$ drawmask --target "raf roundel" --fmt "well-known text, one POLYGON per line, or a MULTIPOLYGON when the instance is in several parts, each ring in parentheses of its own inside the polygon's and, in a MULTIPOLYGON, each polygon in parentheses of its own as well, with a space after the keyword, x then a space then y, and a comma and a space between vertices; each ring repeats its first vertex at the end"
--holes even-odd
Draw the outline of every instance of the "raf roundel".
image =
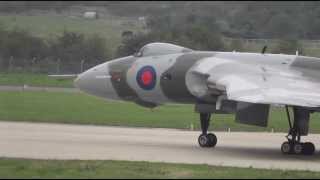
POLYGON ((156 73, 155 69, 151 66, 143 66, 138 72, 136 78, 138 84, 140 88, 144 89, 145 90, 151 90, 155 87, 156 83, 156 73))

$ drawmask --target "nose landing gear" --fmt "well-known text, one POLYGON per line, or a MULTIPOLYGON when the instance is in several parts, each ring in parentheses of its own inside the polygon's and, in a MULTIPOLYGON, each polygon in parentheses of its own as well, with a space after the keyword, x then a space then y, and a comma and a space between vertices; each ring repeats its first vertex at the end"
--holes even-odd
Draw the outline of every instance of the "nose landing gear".
POLYGON ((302 123, 308 123, 309 117, 309 112, 304 110, 299 109, 295 107, 293 108, 294 114, 294 122, 293 127, 290 119, 290 115, 289 111, 288 106, 286 106, 286 110, 290 129, 288 134, 286 137, 288 141, 284 142, 281 146, 281 150, 283 154, 297 154, 310 155, 314 154, 315 150, 315 147, 313 143, 309 142, 302 143, 301 140, 301 134, 302 136, 301 129, 302 131, 301 125, 301 121, 300 123, 302 117, 305 121, 302 123))
POLYGON ((199 145, 202 147, 214 147, 217 143, 217 137, 212 133, 207 133, 207 132, 209 125, 211 114, 207 113, 200 113, 200 117, 201 125, 202 134, 199 136, 198 141, 199 145))
POLYGON ((215 146, 217 142, 217 138, 214 134, 210 133, 208 134, 201 134, 198 139, 198 142, 201 147, 213 147, 215 146))

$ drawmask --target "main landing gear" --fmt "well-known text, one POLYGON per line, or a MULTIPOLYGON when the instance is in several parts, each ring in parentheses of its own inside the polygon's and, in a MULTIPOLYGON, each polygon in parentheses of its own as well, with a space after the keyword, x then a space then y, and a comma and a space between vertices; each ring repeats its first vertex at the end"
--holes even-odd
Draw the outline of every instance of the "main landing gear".
MULTIPOLYGON (((289 111, 288 106, 286 106, 286 110, 290 129, 288 135, 286 136, 287 140, 287 141, 282 144, 281 149, 282 153, 285 154, 297 154, 310 155, 314 154, 315 150, 315 147, 313 143, 309 142, 302 143, 301 140, 302 131, 301 126, 301 118, 308 119, 309 119, 309 112, 295 107, 293 107, 294 115, 294 119, 293 126, 290 119, 290 115, 289 111)), ((308 124, 308 121, 303 122, 308 124)))
POLYGON ((198 141, 198 142, 201 147, 214 147, 216 145, 217 141, 217 137, 212 133, 207 133, 210 121, 211 114, 209 113, 200 113, 200 118, 202 134, 199 136, 198 141))

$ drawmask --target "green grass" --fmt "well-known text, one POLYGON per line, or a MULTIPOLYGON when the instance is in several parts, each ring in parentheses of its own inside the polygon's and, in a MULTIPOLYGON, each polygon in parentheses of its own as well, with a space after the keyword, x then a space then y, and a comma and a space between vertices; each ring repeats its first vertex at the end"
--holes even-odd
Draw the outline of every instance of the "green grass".
POLYGON ((60 79, 47 77, 49 76, 45 74, 41 74, 21 73, 3 73, 1 74, 0 75, 0 85, 17 85, 21 86, 25 84, 31 86, 37 86, 56 87, 73 87, 73 79, 60 79))
MULTIPOLYGON (((199 129, 199 125, 198 114, 194 112, 194 107, 191 105, 169 105, 161 106, 153 110, 141 107, 135 104, 127 102, 111 102, 81 93, 44 92, 0 92, 0 120, 11 121, 46 122, 85 124, 143 127, 177 128, 189 129, 192 123, 195 129, 199 129)), ((270 114, 269 126, 265 128, 240 124, 234 122, 234 115, 222 115, 214 114, 210 129, 226 131, 228 127, 233 131, 270 131, 272 127, 277 132, 287 132, 288 128, 287 121, 284 110, 273 108, 270 114)), ((311 132, 320 133, 320 128, 319 113, 314 113, 311 117, 310 128, 311 132)))
POLYGON ((288 178, 320 178, 320 172, 300 171, 268 170, 263 169, 245 168, 223 167, 204 165, 195 165, 163 163, 138 162, 120 161, 103 161, 57 160, 41 160, 19 159, 14 159, 0 158, 0 177, 3 178, 134 178, 204 178, 242 178, 275 178, 279 179, 288 178))
POLYGON ((117 48, 121 41, 121 33, 126 30, 129 30, 135 32, 142 31, 142 25, 138 23, 129 23, 129 19, 125 17, 115 17, 111 16, 95 20, 91 19, 86 19, 79 17, 53 16, 47 15, 39 16, 35 16, 9 15, 7 16, 0 16, 0 23, 4 27, 9 30, 15 28, 24 29, 36 36, 40 37, 49 38, 55 37, 57 35, 61 35, 64 30, 72 31, 87 34, 98 34, 107 39, 108 45, 111 49, 113 53, 116 48, 117 48))

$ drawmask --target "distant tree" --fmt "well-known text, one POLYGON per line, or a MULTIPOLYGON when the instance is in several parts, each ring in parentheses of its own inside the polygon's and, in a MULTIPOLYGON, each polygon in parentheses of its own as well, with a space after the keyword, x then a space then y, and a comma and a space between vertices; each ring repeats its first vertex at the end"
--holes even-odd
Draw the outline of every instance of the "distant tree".
POLYGON ((85 37, 83 34, 69 31, 64 31, 62 35, 55 40, 51 42, 51 53, 52 51, 51 58, 56 61, 60 60, 63 65, 67 67, 67 71, 71 71, 75 72, 79 70, 79 65, 83 60, 87 64, 95 65, 109 60, 111 56, 109 51, 107 47, 107 43, 105 39, 96 34, 89 36, 85 37))
POLYGON ((220 50, 224 50, 224 45, 221 38, 221 35, 218 33, 210 30, 204 26, 193 26, 189 28, 191 29, 187 29, 185 33, 185 36, 189 38, 191 40, 192 44, 192 48, 202 50, 210 50, 215 51, 220 50))
POLYGON ((44 40, 40 38, 32 36, 31 34, 23 30, 17 29, 8 32, 6 37, 2 39, 4 42, 5 46, 3 46, 2 53, 3 51, 3 56, 7 58, 13 56, 16 58, 26 59, 30 59, 35 57, 40 58, 41 58, 47 55, 47 46, 44 40))
POLYGON ((85 59, 86 61, 91 63, 93 64, 97 64, 110 60, 111 57, 109 49, 107 48, 107 44, 106 39, 105 39, 100 36, 96 34, 93 35, 88 37, 85 42, 85 54, 84 52, 85 59))
POLYGON ((194 13, 190 13, 192 14, 187 15, 186 20, 187 23, 191 23, 192 24, 196 22, 196 18, 197 18, 195 14, 194 13))
POLYGON ((148 43, 157 41, 159 40, 158 35, 157 35, 154 33, 142 34, 144 33, 137 33, 139 34, 134 34, 131 39, 126 39, 121 46, 119 46, 116 53, 116 57, 120 57, 132 55, 136 52, 143 46, 148 43))
POLYGON ((284 13, 279 13, 281 14, 276 14, 276 15, 272 17, 265 27, 265 29, 267 32, 271 37, 272 38, 295 38, 299 37, 299 33, 297 27, 297 26, 294 22, 296 21, 292 21, 291 17, 284 13))
POLYGON ((23 30, 19 29, 14 29, 9 31, 0 30, 0 54, 2 61, 2 66, 4 69, 8 68, 10 64, 18 67, 22 68, 27 66, 37 59, 45 58, 48 54, 48 47, 45 41, 41 38, 32 36, 31 34, 23 30))
POLYGON ((75 71, 80 68, 76 67, 76 63, 80 63, 85 57, 86 50, 85 43, 84 35, 79 33, 74 32, 64 31, 62 35, 58 36, 57 39, 51 42, 50 41, 51 51, 52 52, 51 57, 54 61, 61 62, 66 69, 66 71, 71 71, 75 72, 75 71))

